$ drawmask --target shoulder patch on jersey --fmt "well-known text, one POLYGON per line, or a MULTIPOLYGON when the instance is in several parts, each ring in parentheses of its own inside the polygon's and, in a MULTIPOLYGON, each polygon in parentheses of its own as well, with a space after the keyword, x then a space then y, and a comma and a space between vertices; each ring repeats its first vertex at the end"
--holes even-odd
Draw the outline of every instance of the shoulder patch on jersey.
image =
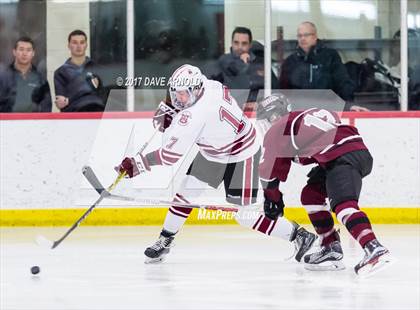
POLYGON ((186 126, 191 118, 192 118, 192 115, 190 111, 184 111, 180 113, 182 114, 181 115, 178 121, 178 124, 182 126, 186 126))

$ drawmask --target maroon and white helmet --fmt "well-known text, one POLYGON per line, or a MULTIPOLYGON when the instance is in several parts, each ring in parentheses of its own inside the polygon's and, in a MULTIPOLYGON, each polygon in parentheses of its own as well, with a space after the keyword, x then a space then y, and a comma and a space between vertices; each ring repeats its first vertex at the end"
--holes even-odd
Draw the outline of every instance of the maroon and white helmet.
POLYGON ((185 64, 174 71, 169 81, 169 90, 172 103, 175 108, 182 110, 191 106, 197 101, 201 94, 203 89, 203 82, 205 78, 201 72, 199 68, 193 66, 188 64, 185 64))

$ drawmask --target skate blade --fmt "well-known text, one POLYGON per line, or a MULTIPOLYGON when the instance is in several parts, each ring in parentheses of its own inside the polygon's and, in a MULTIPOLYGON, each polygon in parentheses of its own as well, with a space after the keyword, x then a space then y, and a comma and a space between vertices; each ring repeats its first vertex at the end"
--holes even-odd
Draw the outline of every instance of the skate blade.
POLYGON ((328 261, 318 264, 311 264, 305 263, 304 268, 308 270, 315 271, 337 271, 344 270, 345 268, 345 266, 341 260, 339 261, 328 261))
POLYGON ((144 263, 147 264, 157 264, 162 263, 165 259, 165 257, 152 258, 146 257, 144 263))
POLYGON ((396 259, 391 256, 389 252, 382 255, 376 260, 364 266, 358 270, 355 269, 356 274, 360 277, 363 278, 367 278, 372 276, 376 274, 377 272, 382 271, 393 265, 396 261, 396 259))

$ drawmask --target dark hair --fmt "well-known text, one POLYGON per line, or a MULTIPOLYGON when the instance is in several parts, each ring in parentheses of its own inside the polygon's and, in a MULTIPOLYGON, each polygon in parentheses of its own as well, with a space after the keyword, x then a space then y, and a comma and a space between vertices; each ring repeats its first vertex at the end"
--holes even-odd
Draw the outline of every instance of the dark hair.
POLYGON ((14 49, 16 49, 18 45, 19 42, 26 42, 31 44, 33 49, 35 49, 35 45, 33 41, 30 37, 24 36, 23 36, 19 38, 15 41, 14 49))
POLYGON ((231 37, 232 41, 235 34, 236 33, 247 34, 249 38, 249 41, 251 44, 252 40, 252 33, 250 29, 245 27, 237 27, 233 30, 232 35, 232 39, 231 37))
POLYGON ((81 30, 78 29, 73 31, 68 35, 68 42, 70 42, 72 36, 74 36, 81 35, 85 37, 85 40, 87 40, 87 36, 85 32, 81 30))

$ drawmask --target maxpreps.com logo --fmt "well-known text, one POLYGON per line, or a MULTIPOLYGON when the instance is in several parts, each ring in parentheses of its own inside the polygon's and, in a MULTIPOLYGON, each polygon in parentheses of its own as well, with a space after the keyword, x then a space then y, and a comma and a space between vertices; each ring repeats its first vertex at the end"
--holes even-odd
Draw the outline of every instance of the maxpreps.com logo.
POLYGON ((180 118, 178 122, 178 124, 182 126, 186 126, 187 125, 190 118, 192 118, 191 112, 189 111, 183 111, 181 114, 180 118))
POLYGON ((242 210, 238 212, 234 212, 226 211, 220 209, 216 210, 209 210, 199 208, 197 218, 199 220, 231 220, 235 219, 236 221, 245 220, 257 220, 261 214, 260 210, 253 209, 251 210, 242 210))

